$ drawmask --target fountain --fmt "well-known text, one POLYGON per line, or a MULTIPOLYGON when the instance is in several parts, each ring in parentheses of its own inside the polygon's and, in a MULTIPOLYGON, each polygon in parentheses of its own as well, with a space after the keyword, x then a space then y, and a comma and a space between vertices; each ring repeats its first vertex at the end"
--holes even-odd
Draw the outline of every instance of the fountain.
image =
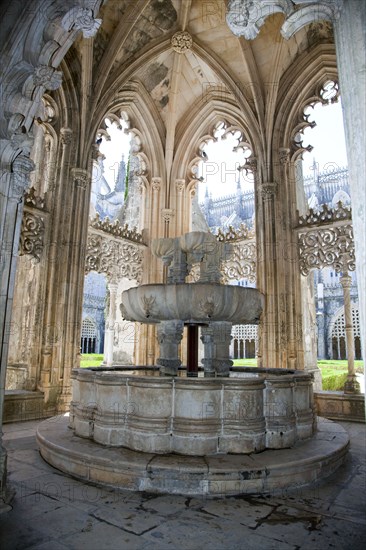
POLYGON ((156 368, 74 369, 73 374, 73 393, 69 422, 71 433, 65 434, 63 422, 51 426, 43 422, 37 435, 43 457, 57 467, 81 478, 119 487, 157 492, 216 495, 259 492, 305 484, 333 472, 343 460, 347 449, 348 437, 342 428, 327 421, 321 423, 317 432, 313 396, 312 375, 303 371, 249 368, 233 369, 229 353, 232 324, 259 323, 265 297, 256 289, 221 284, 220 263, 231 252, 230 244, 218 242, 212 234, 193 232, 176 238, 154 240, 151 251, 164 262, 167 270, 167 283, 142 285, 123 292, 121 310, 125 320, 156 324, 160 351, 156 368), (185 324, 188 328, 186 369, 182 369, 179 351, 185 324), (198 328, 200 326, 204 352, 202 373, 198 367, 198 328), (196 282, 185 282, 195 264, 200 269, 196 282), (324 433, 330 430, 334 432, 328 442, 324 445, 324 433))

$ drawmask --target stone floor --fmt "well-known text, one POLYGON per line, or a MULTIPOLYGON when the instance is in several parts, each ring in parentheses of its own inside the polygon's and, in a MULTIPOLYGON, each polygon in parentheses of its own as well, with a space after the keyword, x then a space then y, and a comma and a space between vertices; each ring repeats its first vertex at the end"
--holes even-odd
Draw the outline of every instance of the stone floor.
POLYGON ((161 496, 142 493, 117 492, 79 482, 59 472, 44 462, 38 452, 35 436, 36 421, 4 425, 5 444, 8 450, 8 466, 10 487, 16 491, 11 510, 0 515, 0 543, 2 549, 62 550, 66 549, 111 550, 146 549, 152 550, 177 549, 243 550, 260 549, 356 550, 365 548, 366 538, 365 496, 366 466, 365 443, 366 428, 364 424, 342 423, 351 436, 351 449, 345 464, 332 476, 317 485, 266 497, 233 497, 222 499, 192 498, 165 495, 161 496))

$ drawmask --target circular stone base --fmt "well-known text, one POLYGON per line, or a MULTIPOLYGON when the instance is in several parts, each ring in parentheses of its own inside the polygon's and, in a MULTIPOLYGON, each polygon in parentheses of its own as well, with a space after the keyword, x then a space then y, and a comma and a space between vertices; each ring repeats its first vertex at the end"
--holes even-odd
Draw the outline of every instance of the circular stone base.
POLYGON ((318 430, 314 437, 305 441, 297 442, 291 449, 267 450, 259 454, 243 455, 217 455, 201 457, 184 456, 175 454, 161 455, 137 452, 128 449, 106 447, 89 440, 75 436, 69 427, 67 415, 52 418, 41 423, 37 431, 37 439, 42 457, 54 467, 79 479, 111 487, 134 491, 177 494, 192 496, 204 495, 209 496, 221 496, 243 494, 262 494, 290 488, 296 488, 316 481, 333 473, 345 460, 349 444, 348 434, 341 426, 331 421, 320 418, 318 422, 318 430))

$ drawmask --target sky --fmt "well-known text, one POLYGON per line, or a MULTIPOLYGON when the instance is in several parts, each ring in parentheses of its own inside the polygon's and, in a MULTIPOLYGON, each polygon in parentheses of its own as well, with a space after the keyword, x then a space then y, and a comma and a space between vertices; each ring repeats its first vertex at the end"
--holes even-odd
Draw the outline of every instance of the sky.
POLYGON ((100 145, 99 150, 106 158, 103 163, 104 167, 104 176, 113 191, 118 173, 119 164, 123 154, 127 166, 127 164, 130 146, 130 135, 125 133, 124 130, 128 126, 121 120, 122 130, 118 130, 116 124, 109 125, 108 132, 111 137, 111 141, 107 141, 104 137, 100 145))
MULTIPOLYGON (((312 152, 306 152, 303 156, 303 173, 305 177, 313 174, 312 170, 314 159, 320 172, 321 171, 347 166, 346 150, 345 146, 341 106, 340 102, 325 106, 318 103, 312 110, 310 107, 310 119, 316 122, 315 128, 305 128, 303 142, 304 146, 311 144, 313 148, 312 152)), ((207 161, 201 163, 199 174, 203 181, 199 186, 199 203, 204 200, 206 185, 213 198, 234 194, 239 176, 243 191, 253 189, 253 178, 244 171, 239 172, 237 168, 244 164, 245 156, 250 155, 250 151, 233 153, 232 148, 237 144, 237 140, 229 135, 226 139, 208 143, 204 150, 208 157, 207 161)), ((117 175, 119 163, 123 153, 127 164, 130 138, 123 130, 118 130, 115 124, 111 124, 109 130, 111 141, 102 140, 100 150, 106 157, 104 164, 104 176, 113 190, 117 175)))

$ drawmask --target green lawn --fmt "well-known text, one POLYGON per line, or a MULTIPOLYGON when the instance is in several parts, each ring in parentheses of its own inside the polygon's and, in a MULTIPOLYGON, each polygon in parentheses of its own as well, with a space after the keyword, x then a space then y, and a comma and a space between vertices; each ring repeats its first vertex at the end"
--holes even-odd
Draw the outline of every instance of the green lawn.
MULTIPOLYGON (((334 374, 338 374, 341 372, 347 372, 347 360, 318 360, 317 364, 319 368, 323 371, 331 373, 331 370, 334 374)), ((257 366, 257 359, 237 359, 233 361, 234 366, 257 366)), ((355 362, 356 371, 363 374, 363 361, 357 360, 355 362)))
POLYGON ((83 368, 89 367, 100 366, 103 360, 103 354, 82 354, 81 356, 80 367, 83 368))
MULTIPOLYGON (((342 390, 346 379, 347 371, 347 360, 318 360, 318 366, 322 372, 323 388, 325 390, 342 390)), ((100 366, 103 360, 103 354, 83 354, 81 357, 81 361, 80 366, 83 368, 100 366)), ((255 367, 257 366, 257 359, 237 359, 233 361, 234 367, 238 366, 255 367)), ((355 367, 357 373, 363 374, 364 370, 363 363, 362 361, 355 361, 355 367)))
MULTIPOLYGON (((322 374, 323 390, 336 391, 342 390, 347 377, 348 369, 346 360, 320 360, 317 362, 322 374)), ((234 366, 256 366, 256 359, 239 359, 234 361, 234 366)), ((363 361, 355 361, 355 368, 357 373, 362 374, 364 373, 363 361)))
POLYGON ((239 366, 252 367, 256 367, 257 365, 257 359, 255 358, 253 359, 237 359, 233 360, 233 366, 239 366))

